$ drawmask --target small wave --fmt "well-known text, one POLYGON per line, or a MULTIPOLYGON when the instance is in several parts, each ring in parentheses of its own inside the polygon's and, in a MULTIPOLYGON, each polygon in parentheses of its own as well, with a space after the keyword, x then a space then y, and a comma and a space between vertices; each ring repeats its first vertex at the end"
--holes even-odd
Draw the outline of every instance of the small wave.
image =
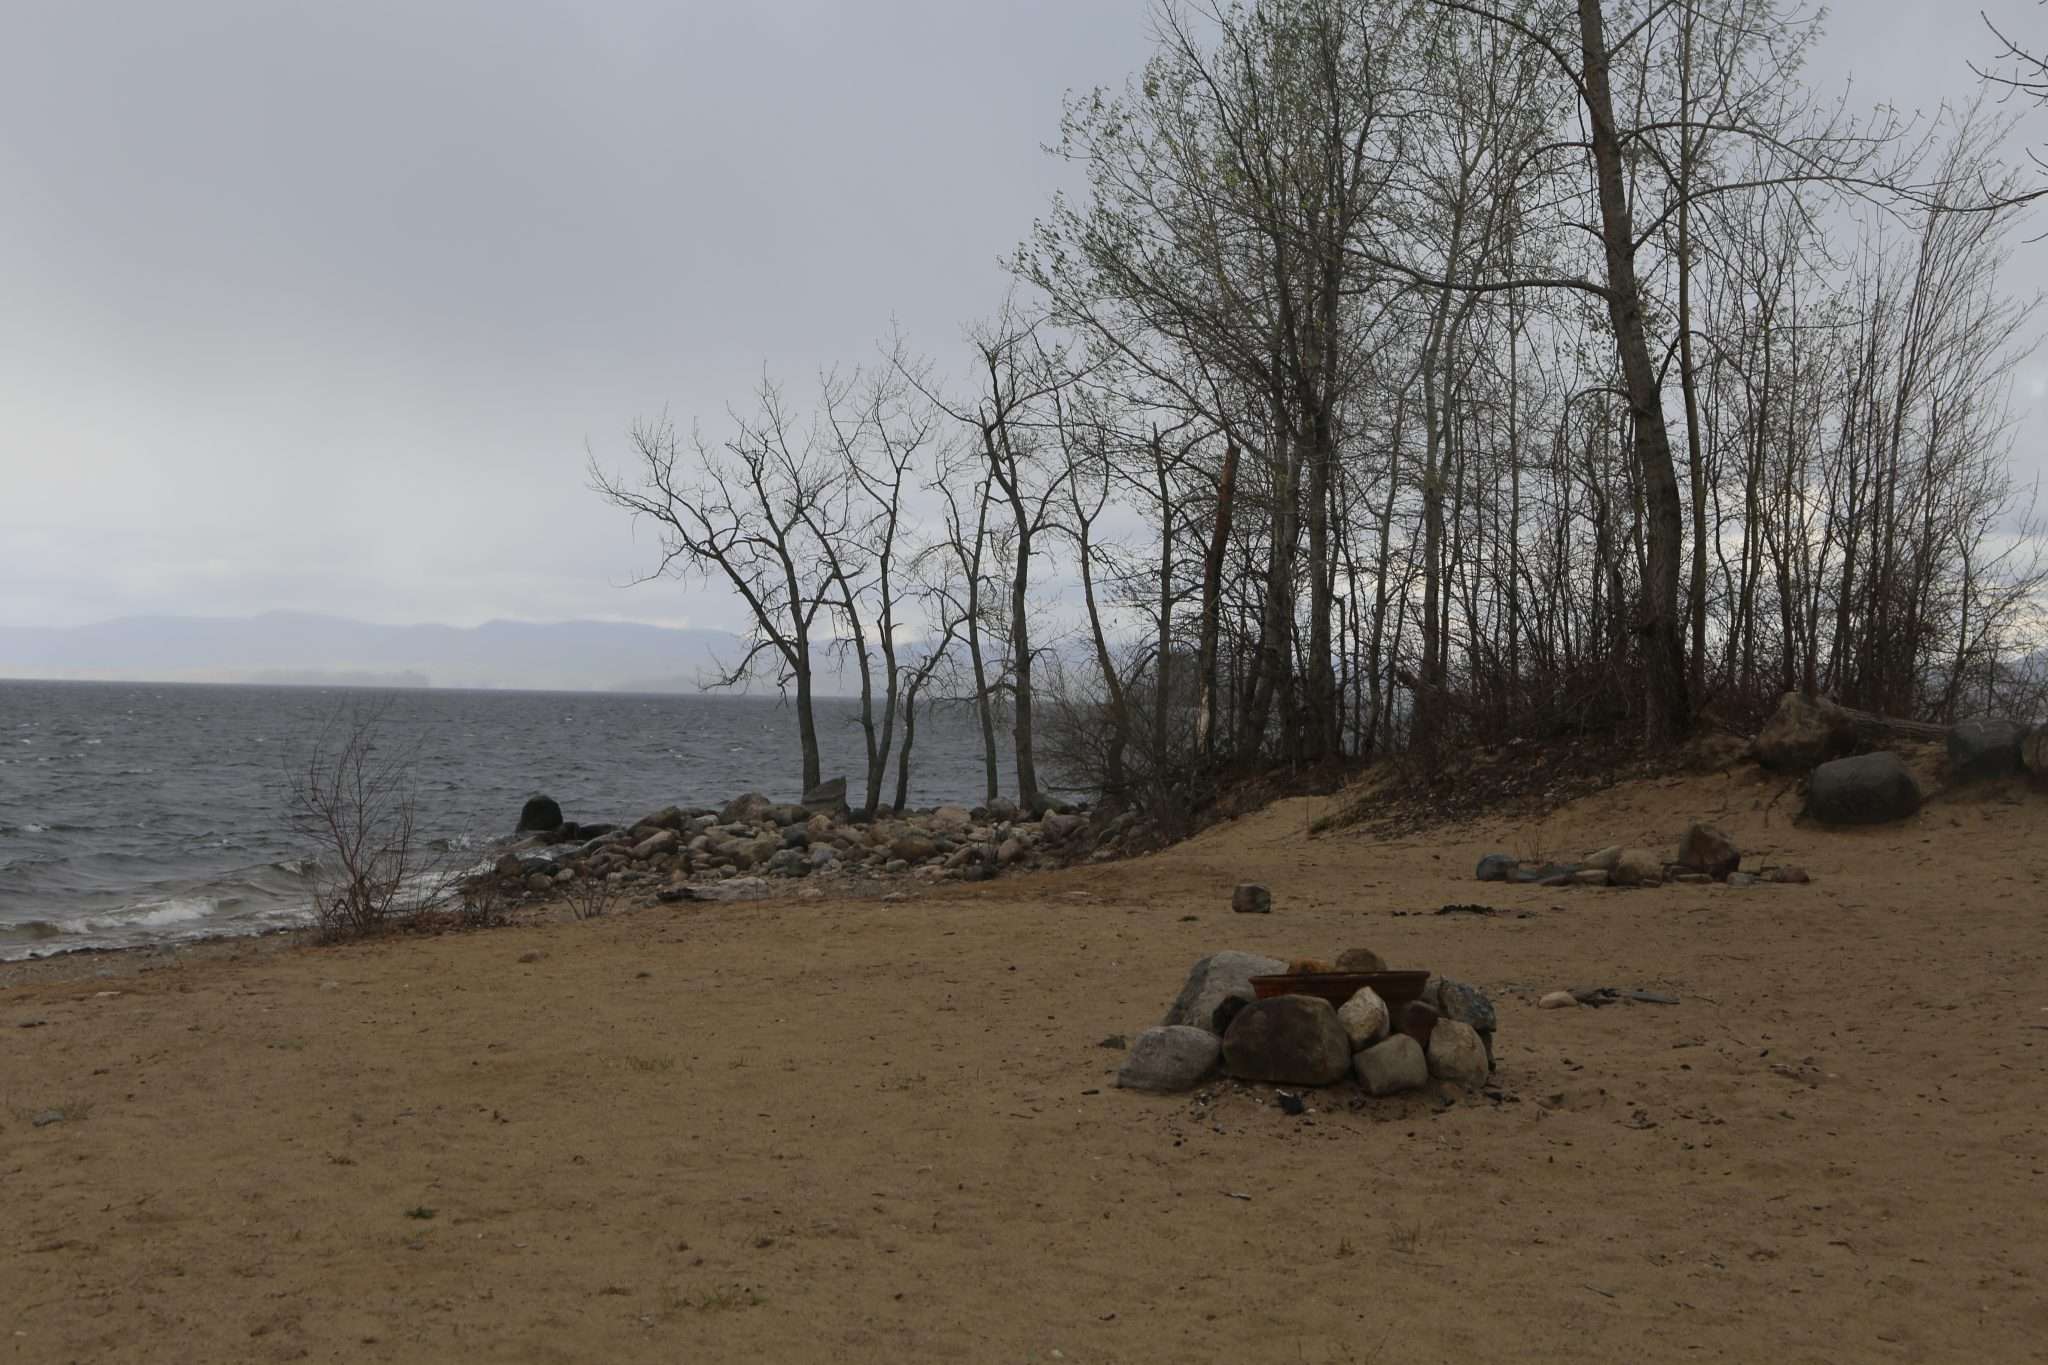
POLYGON ((58 923, 65 932, 102 933, 138 929, 156 929, 203 919, 218 912, 224 906, 217 898, 193 896, 141 902, 128 910, 112 914, 84 916, 58 923))

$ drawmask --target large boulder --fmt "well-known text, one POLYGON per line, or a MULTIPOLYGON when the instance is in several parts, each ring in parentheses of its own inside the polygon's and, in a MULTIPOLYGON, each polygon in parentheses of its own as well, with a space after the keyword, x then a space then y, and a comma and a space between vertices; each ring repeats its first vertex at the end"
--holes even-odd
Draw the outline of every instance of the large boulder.
POLYGON ((1987 780, 2017 774, 2023 767, 2022 746, 2027 736, 2025 728, 2011 719, 1986 717, 1966 720, 1956 725, 1948 735, 1947 748, 1951 778, 1959 782, 1987 780))
POLYGON ((1229 999, 1247 1003, 1257 997, 1250 979, 1255 976, 1283 974, 1287 968, 1285 962, 1271 957, 1236 951, 1223 951, 1202 958, 1193 965, 1179 993, 1162 1020, 1162 1026, 1186 1025, 1217 1031, 1214 1024, 1217 1009, 1229 999))
POLYGON ((1472 1089, 1483 1088, 1490 1074, 1490 1065, 1483 1041, 1472 1027, 1453 1019, 1440 1019, 1431 1033, 1427 1048, 1428 1067, 1431 1075, 1472 1089))
POLYGON ((1753 742, 1752 751, 1760 765, 1779 771, 1798 772, 1807 770, 1824 761, 1851 753, 1858 742, 1854 721, 1840 706, 1823 698, 1813 698, 1799 692, 1785 692, 1777 708, 1753 742))
POLYGON ((553 831, 564 824, 563 813, 558 803, 546 794, 535 793, 526 800, 522 808, 516 829, 520 833, 553 831))
POLYGON ((1221 1041, 1205 1028, 1186 1026, 1158 1026, 1139 1032, 1115 1078, 1118 1087, 1155 1092, 1174 1092, 1193 1088, 1214 1068, 1220 1055, 1221 1041))
POLYGON ((734 798, 723 807, 719 814, 720 825, 753 824, 764 820, 775 804, 760 792, 749 792, 734 798))
POLYGON ((1321 1086, 1339 1081, 1350 1071, 1352 1054, 1348 1038, 1334 1008, 1325 999, 1303 995, 1285 995, 1251 1002, 1237 1012, 1222 1040, 1224 1065, 1231 1075, 1251 1081, 1286 1085, 1321 1086))
POLYGON ((1677 862, 1689 869, 1721 880, 1738 869, 1741 859, 1740 852, 1729 837, 1715 826, 1696 822, 1687 827, 1679 842, 1677 862))
POLYGON ((1820 823, 1836 825, 1871 825, 1905 819, 1918 812, 1922 797, 1918 782, 1903 760, 1895 753, 1879 752, 1834 760, 1815 768, 1808 781, 1807 810, 1820 823))
POLYGON ((986 816, 990 821, 1001 823, 1013 822, 1021 818, 1022 812, 1016 802, 1006 797, 998 796, 987 803, 986 816))
POLYGON ((817 784, 804 792, 801 803, 808 814, 842 818, 848 813, 846 777, 841 776, 817 784))
POLYGON ((973 822, 971 813, 967 808, 956 805, 940 806, 932 812, 927 823, 932 830, 950 833, 958 833, 967 830, 973 822))
POLYGON ((1359 1084, 1371 1096, 1383 1096, 1422 1087, 1429 1080, 1429 1068, 1423 1046, 1407 1034, 1396 1034, 1354 1055, 1354 1066, 1359 1084))

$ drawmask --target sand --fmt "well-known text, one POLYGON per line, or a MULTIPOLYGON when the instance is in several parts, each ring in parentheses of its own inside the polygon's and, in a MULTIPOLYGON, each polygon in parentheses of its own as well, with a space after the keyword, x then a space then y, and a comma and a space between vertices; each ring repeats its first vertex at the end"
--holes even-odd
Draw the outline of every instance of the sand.
POLYGON ((2048 797, 2004 790, 1937 801, 1908 825, 1852 835, 1794 827, 1782 785, 1748 770, 1618 787, 1535 821, 1494 820, 1389 842, 1357 833, 1306 837, 1327 802, 1290 800, 1152 858, 973 886, 933 886, 899 902, 829 899, 649 908, 611 918, 337 948, 253 946, 7 972, 0 1014, 0 1361, 1673 1361, 2029 1360, 2048 1352, 2048 983, 2043 976, 2048 797), (1351 1088, 1316 1093, 1300 1118, 1255 1086, 1211 1085, 1208 1100, 1118 1092, 1107 1037, 1155 1023, 1194 958, 1220 948, 1325 955, 1355 944, 1486 987, 1500 1009, 1498 1095, 1365 1101, 1351 1088), (1809 868, 1812 886, 1554 891, 1473 883, 1472 862, 1489 849, 1572 855, 1614 840, 1665 845, 1694 817, 1715 819, 1747 849, 1809 868), (1586 983, 1655 989, 1683 1003, 1538 1011, 1540 992, 1586 983), (1272 885, 1273 915, 1232 916, 1228 891, 1242 878, 1272 885), (1438 916, 1440 904, 1478 901, 1503 914, 1438 916))

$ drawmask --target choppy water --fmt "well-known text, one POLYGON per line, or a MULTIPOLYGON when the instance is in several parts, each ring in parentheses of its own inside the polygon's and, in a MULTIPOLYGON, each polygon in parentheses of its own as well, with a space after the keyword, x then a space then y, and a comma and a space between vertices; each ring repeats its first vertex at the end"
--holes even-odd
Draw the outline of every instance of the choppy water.
MULTIPOLYGON (((210 934, 258 931, 305 920, 307 892, 303 871, 314 847, 290 827, 287 770, 326 723, 365 694, 314 688, 0 681, 0 959, 87 947, 127 946, 210 934)), ((726 697, 496 692, 419 691, 385 694, 380 743, 414 755, 419 817, 427 837, 476 849, 510 832, 526 794, 543 789, 579 822, 626 820, 668 804, 713 805, 749 788, 793 801, 801 784, 794 713, 773 700, 726 697)), ((919 716, 911 799, 918 805, 977 800, 981 793, 979 739, 968 715, 943 710, 919 716)), ((824 770, 859 787, 865 767, 853 701, 818 703, 824 770)))

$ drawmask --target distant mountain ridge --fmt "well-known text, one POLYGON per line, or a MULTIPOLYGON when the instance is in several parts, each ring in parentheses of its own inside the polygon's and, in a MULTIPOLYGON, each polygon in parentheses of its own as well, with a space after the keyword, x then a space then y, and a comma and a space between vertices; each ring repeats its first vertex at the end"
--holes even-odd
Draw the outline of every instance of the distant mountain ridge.
POLYGON ((731 632, 585 620, 545 623, 494 620, 475 627, 376 624, 321 614, 280 611, 245 617, 137 616, 72 628, 0 627, 0 678, 90 680, 585 690, 691 690, 741 656, 743 645, 731 632))

